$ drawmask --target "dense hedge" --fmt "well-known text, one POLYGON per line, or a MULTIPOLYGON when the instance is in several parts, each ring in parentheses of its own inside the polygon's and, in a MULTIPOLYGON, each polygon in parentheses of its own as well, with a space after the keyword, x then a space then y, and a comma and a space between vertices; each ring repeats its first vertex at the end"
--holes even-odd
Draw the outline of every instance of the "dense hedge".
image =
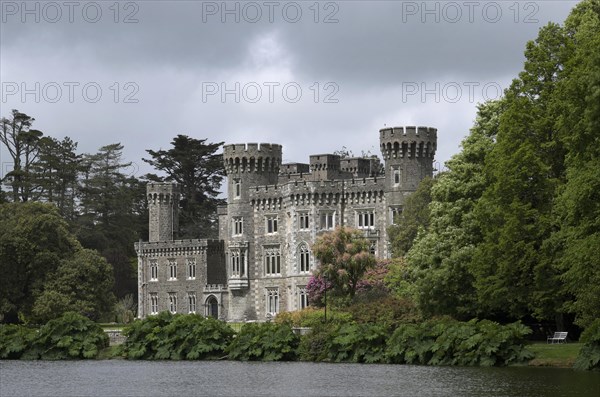
POLYGON ((518 323, 503 326, 493 322, 473 320, 467 323, 448 319, 426 321, 419 324, 404 324, 399 326, 388 339, 388 327, 376 324, 359 324, 351 323, 333 326, 329 325, 321 325, 316 327, 302 339, 299 349, 300 358, 304 360, 315 361, 382 363, 441 365, 500 366, 532 359, 532 354, 523 348, 524 336, 531 332, 528 328, 518 323))
POLYGON ((389 332, 388 328, 379 324, 344 323, 346 324, 320 324, 313 328, 310 333, 303 337, 299 347, 299 355, 301 360, 308 361, 350 362, 361 363, 375 363, 386 362, 385 352, 387 336, 389 332))
POLYGON ((580 341, 585 343, 583 347, 582 347, 574 365, 574 369, 585 370, 600 370, 600 319, 596 319, 584 331, 581 336, 580 341))
MULTIPOLYGON (((282 315, 276 323, 246 323, 237 335, 225 322, 197 315, 171 314, 166 312, 137 321, 125 328, 123 332, 127 339, 120 349, 123 357, 131 359, 162 359, 183 360, 225 358, 236 360, 285 361, 295 360, 337 362, 415 364, 427 365, 501 366, 524 361, 533 357, 524 347, 524 337, 532 331, 519 323, 501 325, 487 320, 463 322, 450 319, 436 319, 416 324, 408 323, 400 324, 395 330, 388 324, 356 322, 343 315, 334 317, 334 321, 323 323, 322 311, 310 310, 302 314, 282 315), (292 325, 311 325, 311 332, 301 337, 293 332, 292 325)), ((108 338, 99 325, 75 313, 68 313, 60 318, 49 322, 37 331, 21 326, 8 325, 0 326, 0 359, 61 359, 97 357, 100 350, 108 345, 108 338)), ((600 362, 600 321, 596 321, 582 336, 586 343, 577 362, 577 367, 582 369, 597 368, 600 362)))
POLYGON ((243 326, 241 330, 229 346, 227 350, 229 358, 234 360, 253 361, 289 361, 297 359, 297 349, 299 342, 299 338, 288 324, 268 323, 248 323, 243 326))
POLYGON ((486 366, 501 366, 533 359, 533 354, 524 348, 524 337, 532 331, 520 323, 514 323, 504 326, 488 320, 463 322, 449 319, 427 321, 419 324, 405 324, 398 327, 388 341, 387 357, 390 363, 407 364, 437 365, 486 366))
POLYGON ((48 322, 37 331, 28 329, 24 326, 8 325, 0 326, 0 359, 38 359, 53 360, 66 359, 95 358, 102 349, 108 346, 109 338, 99 325, 78 313, 68 312, 61 317, 48 322))
POLYGON ((143 320, 136 321, 122 331, 127 338, 122 348, 124 357, 132 359, 170 359, 179 360, 186 359, 190 360, 214 358, 222 357, 235 332, 226 323, 212 318, 208 318, 195 314, 184 315, 162 312, 156 316, 150 316, 143 320))

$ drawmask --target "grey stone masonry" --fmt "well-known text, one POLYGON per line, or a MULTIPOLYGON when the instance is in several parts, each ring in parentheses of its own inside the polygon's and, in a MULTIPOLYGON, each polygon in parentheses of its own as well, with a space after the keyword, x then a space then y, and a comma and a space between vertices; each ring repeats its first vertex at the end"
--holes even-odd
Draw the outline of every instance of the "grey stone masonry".
POLYGON ((372 253, 379 258, 389 258, 387 228, 402 210, 407 196, 414 192, 422 179, 433 174, 433 163, 437 142, 437 131, 434 127, 390 127, 379 131, 383 164, 377 156, 345 158, 332 154, 311 155, 308 163, 282 164, 282 146, 276 144, 254 143, 224 145, 223 159, 227 175, 227 204, 218 208, 219 240, 176 240, 179 191, 176 184, 149 184, 147 189, 150 215, 150 242, 135 244, 138 255, 139 316, 144 317, 159 311, 194 312, 231 321, 264 321, 283 311, 299 310, 309 304, 305 288, 317 263, 310 250, 319 235, 341 225, 357 228, 370 240, 372 253))

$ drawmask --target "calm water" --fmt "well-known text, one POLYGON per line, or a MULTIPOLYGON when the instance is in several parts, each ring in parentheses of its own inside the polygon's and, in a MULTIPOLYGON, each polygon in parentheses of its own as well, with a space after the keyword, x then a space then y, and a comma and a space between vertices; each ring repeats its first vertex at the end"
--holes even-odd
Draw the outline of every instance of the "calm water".
POLYGON ((298 363, 183 362, 161 362, 108 360, 104 361, 68 361, 64 362, 32 361, 0 361, 0 396, 250 396, 483 396, 550 396, 554 397, 565 396, 600 396, 600 373, 578 372, 565 369, 543 368, 472 368, 342 364, 298 363))

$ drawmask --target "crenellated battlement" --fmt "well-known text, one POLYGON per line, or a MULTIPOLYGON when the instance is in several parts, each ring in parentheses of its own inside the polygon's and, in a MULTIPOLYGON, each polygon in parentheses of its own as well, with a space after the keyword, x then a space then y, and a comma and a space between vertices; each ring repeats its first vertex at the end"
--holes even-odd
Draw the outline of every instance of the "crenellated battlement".
POLYGON ((147 193, 147 197, 149 204, 162 204, 179 203, 179 195, 180 193, 178 184, 170 182, 149 182, 146 187, 147 193))
POLYGON ((433 158, 435 154, 437 146, 437 129, 432 127, 412 126, 404 127, 393 127, 380 130, 380 143, 382 154, 385 160, 408 157, 429 158, 433 158))
POLYGON ((235 144, 225 145, 223 149, 223 157, 227 174, 250 172, 257 172, 278 173, 282 158, 282 146, 278 144, 266 143, 248 143, 246 144, 235 144))

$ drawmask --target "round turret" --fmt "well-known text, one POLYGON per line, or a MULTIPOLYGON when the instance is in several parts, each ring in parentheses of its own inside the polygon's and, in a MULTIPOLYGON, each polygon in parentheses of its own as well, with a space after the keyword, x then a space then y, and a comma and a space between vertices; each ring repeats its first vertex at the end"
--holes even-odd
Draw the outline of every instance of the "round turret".
POLYGON ((235 144, 225 145, 223 155, 226 171, 228 175, 240 173, 258 172, 259 173, 271 173, 278 174, 282 158, 282 146, 278 144, 273 144, 263 143, 259 144, 255 143, 250 143, 246 144, 235 144))
POLYGON ((423 157, 433 159, 436 151, 437 139, 437 128, 423 127, 408 126, 406 127, 397 127, 380 129, 380 142, 381 150, 384 160, 387 160, 406 157, 423 157))
POLYGON ((429 127, 406 126, 402 127, 385 128, 380 130, 380 144, 385 166, 386 187, 388 203, 394 206, 399 206, 403 205, 405 194, 415 191, 422 178, 433 176, 433 162, 437 145, 437 129, 429 127))

